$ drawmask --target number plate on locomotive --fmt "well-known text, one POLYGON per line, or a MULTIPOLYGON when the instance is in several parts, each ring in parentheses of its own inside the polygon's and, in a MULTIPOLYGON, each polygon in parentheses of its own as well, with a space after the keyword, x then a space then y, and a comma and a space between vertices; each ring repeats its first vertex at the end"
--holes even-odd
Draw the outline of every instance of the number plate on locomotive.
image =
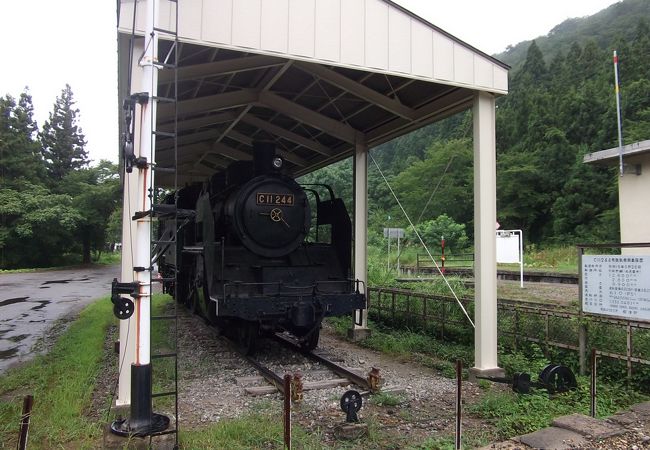
POLYGON ((292 194, 261 193, 256 193, 256 204, 259 205, 286 206, 294 206, 294 195, 292 194))

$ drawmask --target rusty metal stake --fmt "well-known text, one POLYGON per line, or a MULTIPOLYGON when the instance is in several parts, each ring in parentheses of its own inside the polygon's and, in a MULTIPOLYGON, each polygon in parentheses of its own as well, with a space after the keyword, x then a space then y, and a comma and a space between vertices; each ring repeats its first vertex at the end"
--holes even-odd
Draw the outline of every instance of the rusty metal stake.
POLYGON ((456 404, 456 415, 455 438, 455 450, 461 450, 461 425, 462 411, 461 407, 462 399, 462 362, 460 359, 456 361, 456 375, 457 381, 456 404))
POLYGON ((296 372, 293 376, 291 383, 291 400, 294 402, 301 402, 303 399, 303 390, 304 388, 302 379, 302 375, 300 372, 296 372))
POLYGON ((18 450, 25 450, 27 447, 28 433, 31 414, 32 409, 33 405, 33 395, 27 395, 24 399, 21 420, 20 424, 19 435, 18 450))
POLYGON ((368 374, 367 378, 369 389, 372 393, 376 393, 380 391, 381 379, 380 372, 379 368, 372 367, 371 371, 368 374))
POLYGON ((291 450, 291 383, 292 378, 290 374, 285 374, 284 379, 284 446, 285 450, 291 450))
POLYGON ((592 418, 596 418, 596 379, 597 363, 596 359, 597 357, 596 353, 596 349, 592 349, 591 354, 591 374, 590 397, 590 414, 592 418))

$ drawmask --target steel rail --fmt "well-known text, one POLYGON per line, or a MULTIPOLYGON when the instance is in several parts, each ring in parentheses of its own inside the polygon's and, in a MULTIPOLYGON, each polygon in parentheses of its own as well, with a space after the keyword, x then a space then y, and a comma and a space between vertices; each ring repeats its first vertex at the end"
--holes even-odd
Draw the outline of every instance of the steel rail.
POLYGON ((294 342, 285 336, 276 333, 273 338, 290 349, 300 353, 314 361, 315 361, 325 366, 340 376, 347 379, 366 390, 370 391, 372 390, 368 380, 362 376, 340 365, 320 354, 313 351, 308 351, 301 348, 294 342))

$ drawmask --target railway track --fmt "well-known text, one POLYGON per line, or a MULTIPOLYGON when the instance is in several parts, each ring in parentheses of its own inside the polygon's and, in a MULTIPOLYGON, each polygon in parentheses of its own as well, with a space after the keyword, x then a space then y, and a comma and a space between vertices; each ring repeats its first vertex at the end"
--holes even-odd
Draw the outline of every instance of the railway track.
POLYGON ((354 385, 363 390, 362 395, 378 392, 381 382, 379 369, 374 368, 364 377, 359 371, 343 366, 327 356, 322 350, 306 351, 301 349, 299 345, 286 335, 276 334, 271 339, 296 356, 312 362, 314 366, 307 370, 293 371, 284 367, 282 375, 254 357, 240 353, 245 360, 259 372, 260 377, 247 377, 237 380, 240 385, 255 384, 263 379, 268 382, 268 386, 245 386, 245 391, 251 395, 264 395, 278 391, 285 396, 284 377, 285 372, 292 375, 291 396, 293 400, 301 399, 304 391, 354 385), (311 378, 321 378, 315 381, 303 381, 311 378), (336 376, 328 376, 327 371, 336 376))

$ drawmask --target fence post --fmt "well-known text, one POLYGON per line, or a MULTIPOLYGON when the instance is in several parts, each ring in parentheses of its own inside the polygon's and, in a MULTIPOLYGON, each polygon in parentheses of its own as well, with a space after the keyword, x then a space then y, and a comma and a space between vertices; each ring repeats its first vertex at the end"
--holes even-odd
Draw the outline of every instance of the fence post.
POLYGON ((24 397, 22 413, 20 425, 20 429, 18 446, 18 450, 25 450, 27 447, 27 443, 29 426, 31 414, 33 406, 33 395, 28 395, 24 397))
POLYGON ((579 371, 582 376, 586 375, 586 366, 587 344, 587 328, 585 324, 580 319, 579 328, 579 334, 578 338, 579 342, 579 371))
POLYGON ((287 450, 291 450, 292 446, 291 439, 291 378, 292 378, 290 374, 285 374, 284 379, 284 396, 283 400, 284 418, 283 424, 284 432, 284 448, 287 450))
POLYGON ((632 376, 632 360, 631 362, 632 354, 632 330, 631 325, 629 319, 626 324, 626 328, 627 338, 626 342, 627 370, 627 376, 629 382, 632 376))

